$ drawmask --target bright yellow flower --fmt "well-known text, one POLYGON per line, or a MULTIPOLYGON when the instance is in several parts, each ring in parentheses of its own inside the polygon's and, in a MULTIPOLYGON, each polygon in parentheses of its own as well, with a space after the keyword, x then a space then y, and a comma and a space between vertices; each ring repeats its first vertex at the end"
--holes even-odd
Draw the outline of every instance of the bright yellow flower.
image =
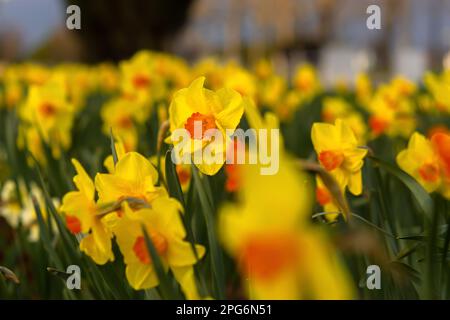
POLYGON ((321 86, 315 69, 312 65, 305 64, 299 66, 296 71, 293 81, 293 86, 306 98, 304 99, 309 99, 313 97, 317 93, 321 90, 321 86))
POLYGON ((254 70, 255 74, 260 80, 264 80, 269 78, 274 75, 274 68, 273 64, 270 60, 266 59, 259 59, 254 66, 254 70))
POLYGON ((173 199, 160 197, 154 200, 149 208, 132 211, 128 205, 124 206, 124 215, 111 226, 115 235, 126 265, 126 276, 131 286, 136 290, 152 288, 158 286, 158 278, 142 232, 142 226, 144 226, 165 268, 170 268, 175 278, 180 284, 183 291, 188 299, 198 299, 199 297, 196 287, 193 269, 193 265, 204 256, 205 250, 203 246, 195 245, 198 260, 190 243, 184 240, 186 234, 179 213, 182 209, 179 203, 173 199))
MULTIPOLYGON (((186 129, 190 136, 189 146, 192 146, 189 151, 192 154, 200 149, 202 150, 207 146, 217 154, 222 155, 222 162, 217 164, 214 160, 211 164, 204 160, 200 163, 195 163, 201 172, 210 175, 214 175, 222 167, 225 160, 225 152, 229 138, 226 134, 225 129, 235 130, 241 119, 244 109, 243 100, 238 92, 228 88, 224 88, 214 92, 203 87, 205 77, 200 77, 191 83, 188 88, 182 89, 175 93, 169 109, 170 127, 172 134, 178 129, 186 129), (212 139, 205 134, 210 129, 218 129, 221 134, 220 140, 212 139), (202 130, 201 136, 194 131, 195 123, 200 122, 202 130)), ((176 145, 181 141, 172 141, 172 136, 165 141, 172 142, 176 145)))
POLYGON ((196 79, 203 76, 206 80, 205 87, 213 90, 217 90, 223 87, 223 66, 219 64, 216 58, 209 57, 201 60, 192 68, 192 80, 196 79))
POLYGON ((369 126, 371 127, 373 136, 375 137, 381 134, 386 134, 390 136, 395 136, 410 137, 416 126, 415 112, 414 107, 410 99, 405 96, 400 89, 391 85, 384 85, 379 88, 368 106, 369 111, 371 115, 369 119, 369 126))
POLYGON ((117 68, 113 65, 106 63, 101 63, 96 69, 98 80, 97 78, 98 84, 103 91, 108 92, 115 92, 119 87, 120 82, 119 75, 117 68))
POLYGON ((440 191, 446 198, 450 198, 450 162, 449 158, 450 142, 450 136, 442 133, 438 133, 433 136, 431 141, 419 133, 415 132, 409 141, 407 149, 401 151, 397 156, 397 162, 400 168, 409 174, 424 187, 425 190, 430 193, 436 191, 440 191))
POLYGON ((127 99, 119 98, 107 102, 102 108, 101 115, 103 122, 103 131, 106 135, 110 136, 110 130, 112 129, 114 135, 121 139, 126 150, 129 151, 137 149, 138 137, 138 132, 135 123, 139 117, 139 109, 136 108, 136 103, 127 99))
POLYGON ((262 106, 273 108, 281 99, 286 90, 287 85, 285 79, 279 76, 274 75, 262 81, 259 85, 258 96, 258 100, 262 106))
POLYGON ((324 211, 328 213, 333 213, 325 215, 325 218, 329 221, 334 221, 339 215, 341 211, 331 193, 325 185, 318 174, 316 177, 316 201, 323 207, 324 211))
POLYGON ((35 85, 30 87, 28 96, 20 111, 21 118, 29 124, 36 126, 42 135, 44 140, 51 148, 55 157, 59 157, 62 148, 67 149, 71 143, 71 130, 73 122, 74 112, 73 105, 69 103, 65 88, 64 79, 59 76, 55 76, 43 85, 39 86, 35 85))
POLYGON ((152 201, 159 196, 167 194, 164 188, 155 186, 158 178, 158 172, 148 159, 136 152, 128 152, 121 157, 115 166, 113 173, 103 174, 97 174, 95 180, 95 184, 99 197, 99 203, 106 204, 124 200, 128 198, 133 198, 142 201, 147 204, 151 204, 152 201))
MULTIPOLYGON (((20 151, 26 148, 37 161, 40 164, 45 166, 47 162, 46 155, 44 151, 44 146, 37 127, 32 125, 23 124, 19 126, 19 130, 17 140, 17 145, 20 151)), ((34 161, 31 157, 27 157, 27 161, 30 166, 34 166, 34 161)))
POLYGON ((240 273, 244 279, 244 286, 250 299, 347 299, 353 297, 353 290, 346 274, 326 238, 309 224, 310 204, 310 195, 306 180, 287 156, 280 158, 280 171, 274 175, 261 175, 257 165, 240 165, 240 185, 237 204, 227 204, 221 209, 219 217, 219 235, 227 251, 236 259, 240 273))
POLYGON ((78 190, 69 192, 64 196, 62 205, 59 210, 65 214, 67 228, 74 234, 82 233, 85 234, 80 243, 80 250, 88 255, 98 264, 104 264, 109 261, 114 259, 111 242, 112 234, 107 228, 98 214, 99 210, 95 202, 95 188, 93 182, 79 162, 75 159, 71 159, 77 173, 73 180, 78 190))
POLYGON ((155 70, 156 66, 155 54, 148 51, 139 51, 129 60, 120 63, 120 68, 122 79, 122 89, 123 95, 140 105, 145 119, 150 115, 151 107, 151 101, 161 99, 166 93, 166 91, 163 79, 155 70))
POLYGON ((278 117, 283 121, 289 121, 292 117, 295 112, 302 106, 302 95, 296 90, 289 90, 282 96, 281 100, 277 103, 275 107, 275 111, 278 117))
POLYGON ((415 93, 416 89, 417 89, 415 84, 411 81, 403 77, 399 76, 398 76, 391 80, 391 85, 398 93, 400 95, 404 97, 408 97, 415 93))
POLYGON ((323 102, 322 117, 324 121, 329 123, 333 123, 339 118, 349 125, 357 138, 359 144, 366 144, 366 138, 367 128, 362 116, 358 112, 353 110, 352 106, 342 98, 325 98, 323 102))
POLYGON ((236 91, 244 97, 254 98, 257 92, 256 81, 255 77, 249 72, 243 68, 239 66, 234 63, 229 63, 223 70, 223 85, 225 88, 229 88, 236 91))
POLYGON ((318 156, 318 160, 323 167, 332 174, 340 186, 348 186, 349 191, 355 195, 361 194, 362 190, 362 178, 361 169, 363 165, 363 159, 367 153, 367 149, 359 148, 356 137, 351 129, 346 123, 337 118, 335 125, 324 123, 314 123, 312 129, 311 135, 314 148, 318 156))

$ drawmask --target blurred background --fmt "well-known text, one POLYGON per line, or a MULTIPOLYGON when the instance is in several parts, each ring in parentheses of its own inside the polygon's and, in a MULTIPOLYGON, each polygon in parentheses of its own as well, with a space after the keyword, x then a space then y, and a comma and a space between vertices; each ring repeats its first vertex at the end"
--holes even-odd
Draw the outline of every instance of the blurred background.
POLYGON ((150 0, 144 1, 114 0, 80 0, 76 1, 54 0, 0 0, 0 62, 9 62, 30 59, 49 64, 65 61, 77 61, 93 63, 107 60, 114 61, 128 58, 139 49, 161 50, 179 55, 190 61, 195 61, 204 56, 214 55, 220 58, 237 60, 249 66, 262 57, 270 58, 281 75, 289 76, 296 64, 305 61, 313 62, 318 67, 325 85, 340 81, 351 82, 357 73, 363 71, 370 72, 375 79, 383 80, 394 74, 401 74, 417 81, 426 69, 440 69, 445 64, 450 65, 450 0, 211 0, 150 0), (71 4, 77 4, 81 10, 81 30, 68 30, 65 24, 67 16, 66 9, 71 4), (366 27, 367 7, 376 3, 381 9, 381 30, 370 30, 366 27))

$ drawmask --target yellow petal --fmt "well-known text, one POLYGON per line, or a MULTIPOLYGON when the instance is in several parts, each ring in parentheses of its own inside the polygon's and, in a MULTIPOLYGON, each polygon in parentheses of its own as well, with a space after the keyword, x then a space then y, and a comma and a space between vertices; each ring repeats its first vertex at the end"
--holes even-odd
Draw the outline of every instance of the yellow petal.
POLYGON ((147 177, 151 177, 151 179, 154 184, 157 182, 158 176, 157 170, 155 169, 148 159, 136 152, 129 152, 121 159, 120 159, 116 165, 116 175, 121 178, 139 184, 146 180, 147 177))
POLYGON ((92 199, 94 199, 95 189, 94 184, 92 180, 86 172, 82 166, 76 159, 72 159, 72 162, 76 170, 77 174, 73 179, 75 184, 78 189, 79 190, 85 194, 87 198, 92 199))
POLYGON ((235 90, 224 88, 217 91, 218 96, 221 104, 223 106, 223 110, 219 112, 216 116, 217 121, 219 122, 224 129, 235 129, 238 125, 242 116, 244 111, 244 107, 242 99, 240 95, 235 90))
POLYGON ((312 127, 311 136, 312 141, 315 151, 319 153, 325 150, 335 150, 340 148, 340 137, 338 132, 335 126, 331 124, 325 123, 314 123, 312 127))
POLYGON ((132 288, 136 290, 147 289, 156 287, 159 283, 158 278, 154 269, 152 265, 148 265, 137 262, 138 263, 132 263, 127 265, 126 270, 126 276, 128 281, 132 288))
POLYGON ((195 281, 194 270, 191 266, 187 267, 172 267, 171 269, 175 278, 181 286, 183 292, 188 300, 197 300, 201 298, 199 295, 195 281))

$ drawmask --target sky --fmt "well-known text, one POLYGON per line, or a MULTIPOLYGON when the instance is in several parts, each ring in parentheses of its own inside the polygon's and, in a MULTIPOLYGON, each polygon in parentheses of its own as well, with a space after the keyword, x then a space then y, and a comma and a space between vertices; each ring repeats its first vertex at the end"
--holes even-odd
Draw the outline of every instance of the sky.
POLYGON ((22 38, 23 52, 27 53, 31 51, 41 44, 55 29, 63 23, 66 15, 64 5, 64 1, 60 0, 0 0, 0 33, 11 30, 19 31, 22 38))

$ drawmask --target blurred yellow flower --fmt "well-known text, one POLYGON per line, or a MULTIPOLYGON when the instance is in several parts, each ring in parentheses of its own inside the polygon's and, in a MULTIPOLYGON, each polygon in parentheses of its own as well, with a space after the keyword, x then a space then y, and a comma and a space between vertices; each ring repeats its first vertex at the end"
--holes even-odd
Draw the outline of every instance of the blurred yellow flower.
POLYGON ((446 198, 450 198, 450 162, 449 158, 450 150, 450 136, 442 133, 437 133, 429 140, 418 132, 415 132, 409 141, 407 149, 402 150, 397 156, 397 162, 400 168, 405 171, 417 180, 424 188, 428 192, 440 191, 446 198))
POLYGON ((339 216, 340 210, 331 193, 325 185, 319 175, 316 175, 316 200, 323 208, 326 213, 332 213, 330 214, 326 214, 325 217, 328 221, 333 221, 339 216))
POLYGON ((353 297, 353 290, 347 275, 326 238, 309 224, 310 204, 310 194, 307 180, 298 170, 290 158, 283 156, 280 160, 280 169, 276 175, 260 175, 257 165, 240 165, 240 185, 237 204, 225 204, 220 211, 218 231, 226 250, 237 260, 238 269, 242 275, 245 289, 250 299, 348 299, 353 297))
POLYGON ((359 144, 362 145, 366 143, 366 138, 367 128, 365 123, 361 114, 354 110, 348 102, 341 98, 333 97, 334 98, 324 98, 323 102, 322 115, 322 119, 326 122, 330 123, 334 123, 338 118, 345 122, 351 128, 355 135, 357 139, 359 144))
POLYGON ((112 129, 114 135, 121 139, 125 150, 129 151, 137 149, 138 133, 135 123, 139 118, 140 114, 139 115, 140 110, 136 106, 134 102, 124 98, 118 98, 109 101, 102 107, 101 114, 103 122, 103 133, 109 136, 112 129))
POLYGON ((325 169, 331 173, 341 187, 348 186, 349 191, 355 195, 361 194, 362 190, 362 178, 361 169, 363 165, 363 159, 367 153, 367 150, 359 147, 357 140, 352 130, 346 123, 337 118, 335 125, 324 123, 314 123, 312 129, 311 135, 314 148, 318 156, 319 162, 325 169))
POLYGON ((293 82, 293 86, 300 92, 305 99, 310 99, 321 90, 321 85, 319 81, 318 76, 315 69, 312 65, 308 64, 303 64, 298 67, 294 76, 293 82))
POLYGON ((50 79, 44 84, 40 86, 36 85, 30 87, 26 101, 20 110, 20 116, 25 122, 36 127, 39 132, 46 143, 51 147, 54 157, 59 157, 62 149, 67 149, 71 143, 71 130, 73 122, 74 112, 73 105, 69 103, 67 93, 65 88, 64 79, 58 75, 50 79))

